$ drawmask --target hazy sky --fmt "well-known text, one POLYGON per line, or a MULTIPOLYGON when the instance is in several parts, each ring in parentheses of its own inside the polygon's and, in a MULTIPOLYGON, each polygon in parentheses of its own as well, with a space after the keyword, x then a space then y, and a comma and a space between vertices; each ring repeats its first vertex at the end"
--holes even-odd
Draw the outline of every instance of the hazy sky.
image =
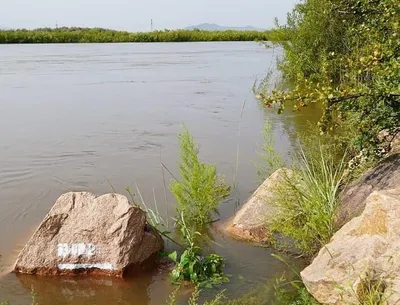
POLYGON ((268 28, 272 26, 274 17, 284 18, 298 0, 157 0, 30 0, 0 0, 0 26, 10 28, 21 28, 54 27, 57 21, 59 26, 101 27, 134 31, 145 31, 150 29, 150 19, 153 19, 155 29, 174 28, 180 28, 201 23, 217 23, 221 25, 236 26, 242 26, 249 25, 262 28, 268 28))

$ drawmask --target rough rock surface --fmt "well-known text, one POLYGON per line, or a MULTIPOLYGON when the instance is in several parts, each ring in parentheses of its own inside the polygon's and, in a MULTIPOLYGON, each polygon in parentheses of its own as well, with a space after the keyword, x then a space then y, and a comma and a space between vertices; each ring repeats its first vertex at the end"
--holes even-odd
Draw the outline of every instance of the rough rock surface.
POLYGON ((118 194, 109 194, 98 197, 91 193, 83 192, 71 192, 63 195, 59 198, 17 258, 14 272, 47 275, 56 275, 82 273, 89 273, 104 274, 116 276, 122 276, 127 272, 134 271, 149 265, 159 251, 163 249, 163 241, 159 236, 149 231, 146 225, 146 215, 142 210, 131 205, 126 197, 118 194))
POLYGON ((397 131, 391 133, 387 130, 383 130, 379 133, 377 137, 378 139, 381 143, 380 145, 384 152, 387 152, 389 155, 397 153, 400 153, 400 128, 398 128, 397 131))
POLYGON ((282 183, 286 177, 292 176, 292 171, 288 169, 283 168, 276 171, 264 181, 262 185, 255 191, 251 197, 242 207, 228 225, 227 232, 236 238, 256 242, 264 242, 268 240, 269 234, 268 225, 278 212, 272 201, 275 201, 276 194, 275 190, 278 184, 282 183))
POLYGON ((354 217, 359 216, 365 208, 365 199, 374 191, 390 189, 400 185, 400 154, 393 154, 376 166, 368 171, 356 181, 344 190, 341 195, 341 200, 342 204, 338 214, 338 221, 337 226, 340 227, 354 217))
POLYGON ((330 243, 321 249, 319 253, 310 266, 301 272, 302 279, 310 293, 322 304, 332 304, 336 305, 355 304, 357 293, 367 281, 373 278, 384 285, 386 297, 388 298, 388 305, 393 305, 400 300, 400 184, 395 189, 374 192, 366 199, 366 208, 360 216, 353 219, 339 230, 333 237, 330 243))

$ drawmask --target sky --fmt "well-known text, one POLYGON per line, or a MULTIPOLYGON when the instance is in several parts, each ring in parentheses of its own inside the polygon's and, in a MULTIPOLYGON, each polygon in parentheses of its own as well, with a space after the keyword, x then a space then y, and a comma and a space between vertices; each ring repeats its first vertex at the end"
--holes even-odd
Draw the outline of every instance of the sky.
POLYGON ((0 27, 13 28, 33 28, 63 26, 98 27, 132 31, 150 31, 150 20, 153 19, 154 29, 162 30, 166 28, 171 29, 181 28, 202 23, 215 23, 225 26, 252 26, 266 29, 272 27, 274 18, 278 17, 282 21, 285 17, 287 12, 293 8, 297 0, 140 0, 12 0, 0 0, 0 27))

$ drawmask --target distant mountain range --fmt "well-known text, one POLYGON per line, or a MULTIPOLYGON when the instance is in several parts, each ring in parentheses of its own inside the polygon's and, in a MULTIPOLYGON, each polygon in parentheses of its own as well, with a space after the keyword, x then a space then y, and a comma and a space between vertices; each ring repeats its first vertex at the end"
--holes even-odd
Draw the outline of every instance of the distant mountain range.
POLYGON ((202 23, 202 24, 190 26, 186 27, 185 29, 189 30, 200 29, 198 30, 215 31, 224 31, 229 30, 248 31, 264 31, 265 29, 256 28, 251 26, 238 27, 230 26, 221 26, 217 24, 209 23, 202 23))

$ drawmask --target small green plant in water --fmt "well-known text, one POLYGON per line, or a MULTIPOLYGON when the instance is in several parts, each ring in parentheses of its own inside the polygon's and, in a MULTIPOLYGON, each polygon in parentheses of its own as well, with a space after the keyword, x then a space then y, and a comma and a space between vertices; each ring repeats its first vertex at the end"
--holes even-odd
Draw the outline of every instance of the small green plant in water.
POLYGON ((180 159, 179 168, 181 179, 174 179, 171 184, 171 190, 178 204, 178 212, 183 214, 184 218, 188 223, 201 226, 211 222, 211 212, 218 212, 217 208, 220 201, 229 195, 230 187, 226 185, 221 178, 217 174, 216 165, 201 163, 198 157, 199 150, 194 141, 193 137, 185 127, 178 137, 180 145, 180 159))
POLYGON ((198 232, 194 231, 187 226, 183 214, 181 214, 179 219, 177 219, 177 224, 180 228, 182 236, 187 242, 188 246, 184 251, 179 258, 176 251, 170 254, 169 256, 176 265, 174 269, 171 272, 171 278, 173 282, 178 284, 183 281, 187 281, 191 282, 197 286, 202 287, 211 288, 215 285, 221 284, 228 281, 228 278, 224 275, 223 270, 226 261, 220 256, 216 254, 210 254, 206 256, 202 256, 200 247, 196 246, 194 237, 202 235, 198 232))

